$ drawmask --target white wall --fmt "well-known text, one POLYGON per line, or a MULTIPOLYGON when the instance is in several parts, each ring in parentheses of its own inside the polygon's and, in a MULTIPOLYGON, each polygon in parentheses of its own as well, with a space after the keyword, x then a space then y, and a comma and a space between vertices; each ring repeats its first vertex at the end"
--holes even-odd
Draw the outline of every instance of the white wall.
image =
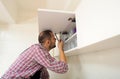
POLYGON ((72 56, 67 57, 69 67, 69 71, 65 74, 57 74, 53 72, 50 73, 51 79, 120 79, 120 61, 119 63, 120 57, 120 47, 118 48, 109 49, 95 52, 89 52, 78 55, 72 56))
MULTIPOLYGON (((119 59, 120 55, 120 48, 115 48, 113 49, 105 50, 97 52, 93 52, 89 53, 90 52, 76 56, 72 56, 68 58, 69 68, 69 73, 68 71, 69 76, 68 74, 69 78, 67 79, 120 79, 120 61, 119 63, 120 57, 119 59)), ((64 77, 63 79, 65 79, 64 77)))
POLYGON ((36 23, 32 23, 32 22, 30 23, 17 24, 7 25, 0 25, 0 65, 1 63, 0 68, 0 76, 5 72, 12 63, 17 57, 18 55, 31 45, 35 43, 37 43, 38 35, 38 24, 36 23))
MULTIPOLYGON (((13 0, 1 0, 1 1, 5 7, 6 11, 6 13, 7 11, 9 15, 15 22, 17 20, 18 8, 16 5, 16 2, 13 0)), ((5 19, 6 19, 6 18, 5 17, 5 19)))

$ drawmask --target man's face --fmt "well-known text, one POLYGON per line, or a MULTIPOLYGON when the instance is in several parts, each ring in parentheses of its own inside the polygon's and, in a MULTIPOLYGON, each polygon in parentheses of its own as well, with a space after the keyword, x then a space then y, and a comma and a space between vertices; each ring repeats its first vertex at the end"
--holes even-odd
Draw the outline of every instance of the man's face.
POLYGON ((53 33, 51 33, 51 37, 50 44, 49 48, 51 49, 56 47, 56 38, 55 38, 53 33))

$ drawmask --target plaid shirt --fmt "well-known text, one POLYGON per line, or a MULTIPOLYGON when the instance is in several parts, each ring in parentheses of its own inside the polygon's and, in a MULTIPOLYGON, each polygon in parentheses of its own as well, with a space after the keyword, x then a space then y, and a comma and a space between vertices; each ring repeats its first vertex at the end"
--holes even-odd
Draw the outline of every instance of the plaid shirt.
POLYGON ((21 54, 20 55, 15 62, 11 65, 9 69, 2 77, 2 79, 30 79, 30 76, 33 76, 35 72, 41 69, 42 70, 41 75, 42 79, 49 79, 49 75, 47 69, 51 70, 57 73, 63 73, 67 72, 68 68, 68 65, 62 61, 58 61, 54 58, 50 56, 49 52, 44 48, 43 48, 41 44, 35 44, 33 45, 27 49, 21 54))

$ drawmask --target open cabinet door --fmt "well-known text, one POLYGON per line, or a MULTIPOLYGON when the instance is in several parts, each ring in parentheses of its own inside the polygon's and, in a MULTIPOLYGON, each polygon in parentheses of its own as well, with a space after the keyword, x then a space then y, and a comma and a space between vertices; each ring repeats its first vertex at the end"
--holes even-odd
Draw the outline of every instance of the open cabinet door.
POLYGON ((40 9, 38 9, 38 18, 39 28, 39 32, 40 32, 46 29, 51 29, 53 32, 58 33, 61 31, 63 31, 67 26, 68 28, 68 26, 70 22, 68 19, 71 17, 71 18, 76 16, 75 15, 73 12, 64 11, 54 10, 40 9))

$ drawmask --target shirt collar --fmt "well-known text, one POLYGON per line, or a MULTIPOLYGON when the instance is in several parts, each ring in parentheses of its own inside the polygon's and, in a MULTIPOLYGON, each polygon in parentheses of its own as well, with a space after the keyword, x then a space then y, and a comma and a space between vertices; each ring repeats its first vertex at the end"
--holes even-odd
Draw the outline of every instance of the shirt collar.
POLYGON ((40 48, 44 49, 44 50, 48 51, 44 46, 43 47, 41 43, 39 43, 40 48))

